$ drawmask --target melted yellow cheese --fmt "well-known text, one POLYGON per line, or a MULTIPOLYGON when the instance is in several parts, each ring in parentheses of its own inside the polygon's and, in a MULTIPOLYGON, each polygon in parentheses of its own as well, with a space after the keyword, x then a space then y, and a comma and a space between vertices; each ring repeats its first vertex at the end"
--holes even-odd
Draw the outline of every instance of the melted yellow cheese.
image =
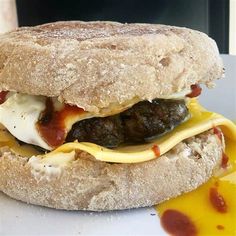
POLYGON ((161 204, 156 207, 160 217, 166 210, 171 209, 179 211, 183 213, 189 217, 196 227, 199 235, 215 235, 213 236, 222 235, 236 235, 236 167, 236 141, 231 140, 228 138, 226 138, 226 148, 225 152, 229 158, 229 168, 223 172, 220 176, 214 176, 206 183, 195 190, 189 193, 184 194, 174 199, 172 199, 161 204), (210 202, 209 196, 209 192, 210 188, 215 187, 215 183, 218 183, 218 192, 221 194, 225 201, 227 206, 227 212, 223 213, 217 212, 210 202), (218 228, 220 225, 221 229, 218 228))
POLYGON ((174 130, 158 139, 157 139, 150 143, 141 145, 130 146, 122 147, 115 149, 109 149, 92 143, 86 142, 79 142, 67 143, 59 147, 53 151, 44 156, 48 158, 58 152, 63 153, 71 152, 73 150, 81 150, 87 152, 92 155, 98 160, 107 162, 126 163, 135 163, 147 161, 157 158, 155 154, 152 149, 153 145, 158 145, 161 156, 167 152, 176 145, 182 141, 188 138, 201 133, 210 129, 216 126, 220 126, 222 130, 226 137, 230 137, 236 140, 236 128, 234 124, 229 120, 220 115, 206 110, 198 104, 197 99, 191 99, 188 104, 188 107, 191 115, 190 119, 177 127, 174 130))

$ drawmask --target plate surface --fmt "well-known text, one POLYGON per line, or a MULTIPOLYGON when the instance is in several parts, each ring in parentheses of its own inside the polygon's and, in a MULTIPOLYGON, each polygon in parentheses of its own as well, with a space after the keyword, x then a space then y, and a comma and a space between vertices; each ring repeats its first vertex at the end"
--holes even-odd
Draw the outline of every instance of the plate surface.
MULTIPOLYGON (((166 235, 160 225, 158 216, 154 208, 146 208, 133 210, 119 211, 104 213, 76 212, 74 211, 70 212, 66 211, 50 209, 26 204, 12 199, 11 199, 0 192, 0 236, 17 235, 28 235, 26 236, 41 235, 112 235, 166 235)), ((236 56, 222 55, 226 71, 225 79, 218 81, 215 90, 208 90, 204 89, 200 99, 201 103, 207 108, 220 113, 231 119, 236 120, 236 56)))

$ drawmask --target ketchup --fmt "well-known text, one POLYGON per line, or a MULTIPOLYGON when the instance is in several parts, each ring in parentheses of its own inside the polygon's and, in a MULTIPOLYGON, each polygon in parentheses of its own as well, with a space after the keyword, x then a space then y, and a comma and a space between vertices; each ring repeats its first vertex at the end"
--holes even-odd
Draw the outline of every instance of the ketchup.
POLYGON ((156 157, 159 157, 160 155, 160 150, 159 146, 155 144, 154 146, 153 144, 152 150, 155 154, 156 157))
POLYGON ((68 115, 76 115, 81 113, 85 111, 83 109, 76 106, 71 106, 66 104, 62 110, 60 111, 55 111, 53 104, 52 99, 48 98, 46 101, 46 108, 43 112, 41 116, 41 117, 37 123, 37 126, 38 130, 45 142, 52 147, 56 147, 64 143, 65 138, 66 134, 65 120, 68 115))
POLYGON ((224 226, 220 225, 218 225, 216 226, 218 230, 224 230, 224 226))
POLYGON ((0 94, 0 104, 4 103, 6 99, 6 97, 8 93, 8 91, 1 91, 0 94))
POLYGON ((213 129, 214 134, 218 137, 221 142, 222 142, 222 134, 219 128, 215 127, 213 129))
POLYGON ((221 167, 224 168, 226 168, 229 160, 229 158, 224 152, 222 155, 221 167))
POLYGON ((170 234, 174 236, 193 236, 197 235, 197 231, 196 227, 188 216, 176 210, 172 209, 169 209, 165 211, 161 217, 161 223, 164 229, 170 234))
MULTIPOLYGON (((228 157, 224 152, 222 155, 221 167, 224 168, 226 168, 228 163, 229 158, 228 157)), ((222 142, 222 134, 219 128, 215 127, 213 129, 214 134, 218 137, 221 142, 222 142)))
POLYGON ((195 84, 193 85, 191 85, 191 93, 187 94, 186 96, 190 98, 196 97, 200 95, 202 90, 203 89, 199 86, 201 85, 195 84))
POLYGON ((215 209, 217 211, 221 213, 226 213, 227 211, 227 206, 225 201, 222 195, 220 194, 219 193, 216 187, 211 187, 209 191, 209 195, 210 201, 212 205, 215 209))

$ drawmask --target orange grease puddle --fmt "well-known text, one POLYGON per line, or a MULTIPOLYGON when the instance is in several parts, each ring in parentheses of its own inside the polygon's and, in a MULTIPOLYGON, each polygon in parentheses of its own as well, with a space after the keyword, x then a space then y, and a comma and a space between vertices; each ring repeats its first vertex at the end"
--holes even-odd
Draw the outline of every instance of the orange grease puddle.
MULTIPOLYGON (((218 177, 213 177, 205 184, 201 186, 197 189, 191 192, 165 202, 155 207, 156 208, 161 218, 165 212, 169 210, 175 210, 180 212, 188 217, 195 226, 197 230, 197 233, 192 235, 216 236, 219 235, 225 235, 230 236, 236 235, 236 141, 233 141, 226 138, 226 148, 225 152, 229 159, 229 166, 231 167, 226 170, 218 177), (212 189, 219 195, 219 200, 218 204, 226 205, 226 209, 223 211, 219 211, 214 205, 214 201, 211 200, 210 196, 212 189), (219 201, 223 199, 224 203, 219 201)), ((174 235, 188 235, 183 232, 183 234, 171 234, 174 235)))

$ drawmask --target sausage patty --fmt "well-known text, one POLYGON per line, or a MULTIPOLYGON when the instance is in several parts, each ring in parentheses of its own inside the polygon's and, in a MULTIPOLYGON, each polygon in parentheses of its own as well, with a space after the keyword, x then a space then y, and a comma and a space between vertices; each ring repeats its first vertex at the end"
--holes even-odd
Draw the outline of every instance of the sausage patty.
POLYGON ((71 130, 67 135, 66 142, 77 140, 81 142, 92 142, 106 147, 113 148, 125 143, 143 143, 171 131, 175 127, 184 121, 185 121, 189 114, 184 100, 156 99, 151 102, 145 101, 140 102, 125 111, 113 116, 91 118, 80 121, 74 124, 71 130))

